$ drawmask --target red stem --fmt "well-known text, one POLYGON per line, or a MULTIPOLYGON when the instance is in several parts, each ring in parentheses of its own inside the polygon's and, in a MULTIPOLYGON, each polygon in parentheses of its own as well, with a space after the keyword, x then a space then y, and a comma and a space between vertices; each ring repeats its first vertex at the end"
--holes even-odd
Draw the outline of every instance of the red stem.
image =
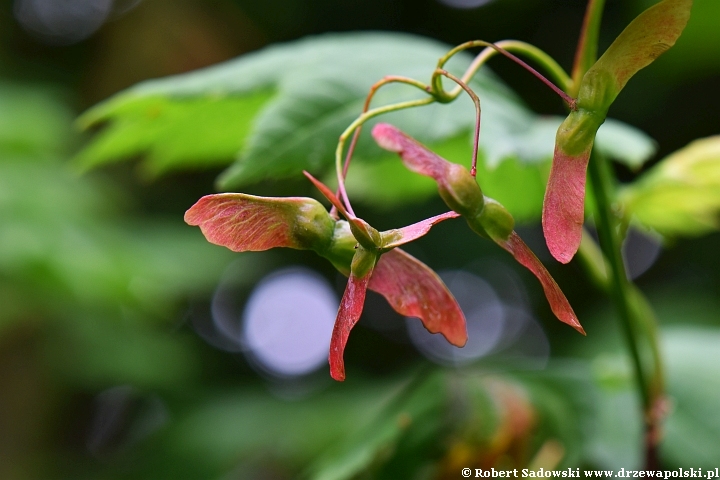
POLYGON ((466 91, 473 101, 475 105, 476 113, 476 118, 473 145, 471 168, 470 172, 473 177, 475 177, 477 172, 477 162, 481 117, 481 109, 479 97, 477 95, 466 83, 454 75, 443 69, 438 69, 435 71, 450 79, 459 85, 462 89, 466 91))
MULTIPOLYGON (((570 96, 535 69, 518 57, 506 50, 492 43, 480 40, 475 40, 460 45, 453 50, 459 51, 478 46, 483 46, 491 48, 518 64, 535 76, 550 88, 557 94, 569 105, 572 110, 576 110, 576 99, 570 96)), ((440 68, 444 63, 444 62, 439 65, 440 68)))

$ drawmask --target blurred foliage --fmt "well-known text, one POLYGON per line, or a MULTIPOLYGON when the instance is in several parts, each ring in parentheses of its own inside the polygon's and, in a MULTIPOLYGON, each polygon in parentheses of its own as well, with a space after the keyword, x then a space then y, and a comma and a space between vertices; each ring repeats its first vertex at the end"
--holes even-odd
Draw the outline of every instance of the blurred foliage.
POLYGON ((716 229, 720 226, 720 135, 695 141, 664 159, 632 185, 626 187, 622 195, 627 214, 644 225, 668 236, 687 235, 700 235, 716 229))
MULTIPOLYGON (((181 76, 145 82, 91 109, 80 118, 84 127, 110 122, 76 158, 80 165, 88 167, 147 153, 142 171, 153 174, 177 168, 204 168, 228 161, 238 153, 237 162, 220 177, 219 184, 224 190, 271 177, 299 176, 302 169, 327 172, 333 163, 335 146, 342 129, 358 115, 371 84, 389 73, 425 79, 436 59, 451 47, 421 38, 394 34, 329 35, 266 49, 222 65, 181 76)), ((482 97, 483 129, 481 137, 481 183, 486 193, 504 204, 519 221, 534 221, 539 218, 555 132, 562 119, 535 116, 486 68, 470 82, 482 97), (515 195, 519 188, 527 194, 515 195)), ((358 142, 356 163, 347 185, 354 198, 376 206, 390 208, 434 196, 435 186, 402 168, 396 158, 380 150, 366 135, 358 142)), ((433 105, 418 111, 395 112, 382 117, 429 144, 439 153, 460 164, 470 157, 473 116, 468 104, 459 100, 449 105, 433 105)), ((599 132, 598 148, 636 170, 656 151, 653 141, 639 131, 617 121, 608 121, 599 132)), ((372 105, 380 105, 419 97, 409 87, 395 85, 379 90, 372 105)), ((460 54, 452 61, 455 72, 463 71, 471 62, 470 54, 460 54)))
MULTIPOLYGON (((79 303, 92 307, 107 308, 115 303, 152 315, 165 311, 178 295, 210 287, 228 256, 205 245, 195 233, 161 219, 123 219, 118 207, 122 202, 121 193, 111 184, 100 179, 79 178, 68 170, 61 160, 72 141, 68 111, 42 91, 5 84, 0 87, 0 97, 8 127, 0 130, 2 161, 0 209, 3 216, 0 262, 4 274, 16 291, 13 295, 24 307, 50 308, 50 313, 69 303, 73 308, 79 303), (43 299, 53 301, 45 305, 27 301, 41 290, 43 299)), ((26 311, 17 311, 10 318, 31 314, 26 311)))
MULTIPOLYGON (((212 178, 225 166, 222 188, 242 185, 266 195, 289 194, 288 183, 303 167, 328 176, 337 136, 358 114, 369 85, 386 74, 408 74, 425 81, 446 45, 478 37, 493 40, 510 37, 536 43, 569 66, 585 2, 498 0, 478 9, 456 10, 435 1, 373 0, 366 2, 212 0, 146 0, 127 12, 120 11, 90 39, 72 46, 47 46, 21 29, 7 0, 0 8, 0 253, 0 479, 458 478, 460 469, 531 464, 536 467, 639 468, 641 425, 630 371, 608 303, 572 267, 551 270, 568 294, 589 334, 587 340, 571 337, 554 323, 544 323, 555 357, 542 371, 486 360, 461 370, 426 365, 406 342, 359 325, 347 353, 354 376, 343 384, 329 384, 324 371, 295 384, 257 376, 243 360, 211 348, 191 328, 205 313, 222 270, 235 259, 239 304, 259 277, 276 263, 270 256, 236 256, 207 244, 198 232, 182 224, 182 211, 211 189, 212 178), (357 30, 399 30, 407 33, 329 34, 267 48, 222 64, 218 63, 274 40, 293 41, 304 35, 357 30), (74 133, 72 122, 78 110, 115 93, 80 117, 77 124, 91 130, 89 142, 74 133), (137 81, 184 72, 213 64, 219 65, 181 76, 150 80, 116 94, 137 81), (137 159, 143 182, 136 182, 124 160, 137 159), (104 167, 77 175, 78 168, 104 167)), ((627 88, 609 114, 640 127, 608 120, 596 142, 613 159, 623 181, 618 204, 628 218, 671 238, 706 235, 718 227, 717 138, 693 139, 719 133, 717 1, 696 0, 690 24, 676 46, 627 88), (667 158, 656 165, 646 164, 657 148, 667 158)), ((719 455, 717 345, 720 341, 718 233, 677 242, 639 282, 652 298, 662 324, 670 403, 662 454, 666 468, 715 467, 719 455)), ((482 153, 478 176, 485 193, 506 205, 517 220, 531 224, 538 220, 561 104, 514 65, 497 60, 473 82, 483 101, 482 153)), ((438 207, 433 182, 411 174, 373 145, 366 132, 347 183, 351 197, 366 204, 368 220, 403 225, 438 207)), ((454 162, 468 163, 473 114, 467 97, 450 104, 385 116, 454 162)), ((449 224, 411 252, 439 269, 501 264, 505 259, 449 224)), ((652 0, 607 3, 605 44, 652 0)), ((406 86, 382 89, 373 105, 421 95, 406 86)), ((548 310, 529 283, 529 302, 544 319, 548 310)), ((522 233, 542 258, 543 251, 530 226, 522 233)), ((450 70, 460 71, 471 57, 460 56, 450 70)), ((282 262, 297 262, 290 252, 282 262)))
MULTIPOLYGON (((0 85, 3 120, 0 126, 0 213, 2 224, 0 235, 0 353, 11 366, 18 361, 13 355, 13 344, 27 341, 36 346, 37 371, 27 372, 31 377, 49 375, 53 378, 49 400, 70 386, 93 389, 116 384, 131 384, 142 389, 173 389, 195 379, 199 373, 194 349, 183 336, 171 335, 164 323, 173 316, 180 298, 207 295, 230 256, 211 247, 196 233, 160 218, 133 218, 121 212, 122 190, 104 178, 79 178, 67 168, 67 153, 76 140, 71 130, 71 114, 49 91, 5 83, 0 85)), ((30 459, 38 445, 27 445, 27 452, 15 436, 42 435, 22 423, 26 391, 16 385, 24 380, 5 368, 0 376, 4 386, 0 395, 2 429, 10 450, 20 463, 30 459)), ((17 464, 3 462, 2 476, 7 479, 17 464)), ((38 414, 31 402, 25 407, 38 414)))

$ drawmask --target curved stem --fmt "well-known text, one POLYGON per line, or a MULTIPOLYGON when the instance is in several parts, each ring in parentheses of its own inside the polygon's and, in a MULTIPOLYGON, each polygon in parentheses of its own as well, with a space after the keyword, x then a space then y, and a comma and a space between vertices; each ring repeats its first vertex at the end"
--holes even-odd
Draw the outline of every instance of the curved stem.
MULTIPOLYGON (((337 194, 342 200, 348 212, 354 215, 354 213, 347 194, 344 183, 349 167, 362 127, 362 122, 356 128, 344 161, 341 168, 336 156, 336 170, 338 182, 338 187, 337 194)), ((370 90, 365 100, 361 116, 367 112, 372 99, 379 88, 390 83, 402 83, 414 86, 426 92, 431 89, 421 82, 408 77, 398 76, 385 76, 384 78, 372 85, 370 90)), ((347 138, 341 135, 338 146, 341 155, 344 143, 347 138)), ((333 206, 330 212, 331 216, 336 214, 336 208, 333 206)))
POLYGON ((436 72, 448 78, 457 83, 459 87, 466 91, 473 101, 475 106, 476 114, 476 118, 473 142, 473 148, 470 173, 474 177, 476 176, 477 168, 477 160, 480 129, 481 117, 481 109, 479 97, 477 95, 466 83, 454 75, 442 69, 436 69, 436 72))
MULTIPOLYGON (((386 76, 371 86, 370 90, 365 100, 362 112, 363 114, 368 111, 371 101, 378 89, 385 85, 392 83, 402 83, 410 85, 429 93, 431 89, 430 87, 421 82, 411 78, 400 76, 386 76)), ((362 129, 362 125, 356 129, 347 151, 343 168, 343 178, 346 178, 352 156, 360 134, 362 129)))
MULTIPOLYGON (((563 99, 571 108, 575 109, 576 100, 563 91, 568 90, 571 84, 570 78, 559 65, 548 55, 538 48, 523 42, 508 40, 495 44, 479 40, 464 43, 454 48, 439 60, 437 68, 441 69, 448 60, 457 53, 474 47, 483 46, 487 48, 480 53, 471 64, 461 79, 467 83, 483 64, 496 53, 501 54, 515 62, 537 77, 563 99), (510 49, 525 54, 539 63, 561 84, 563 88, 558 87, 535 69, 509 51, 510 49)), ((442 87, 439 76, 434 74, 431 82, 433 93, 439 101, 446 103, 455 99, 460 92, 459 87, 448 93, 442 87)))
MULTIPOLYGON (((507 51, 517 53, 531 59, 538 64, 543 67, 544 71, 556 82, 563 91, 570 92, 572 85, 572 79, 558 63, 548 54, 534 45, 524 42, 516 40, 506 40, 494 43, 496 46, 507 51)), ((481 65, 498 53, 496 49, 486 48, 477 55, 471 66, 472 69, 476 61, 481 65)))
POLYGON ((471 174, 476 175, 477 154, 480 122, 480 110, 479 99, 467 84, 472 77, 487 60, 497 53, 504 55, 528 70, 547 85, 567 102, 571 109, 575 108, 575 100, 563 91, 571 88, 572 81, 555 60, 537 47, 520 41, 506 40, 495 44, 479 40, 459 45, 440 58, 436 69, 433 73, 430 86, 411 78, 399 76, 386 76, 372 86, 364 104, 362 115, 341 135, 336 152, 336 167, 338 183, 338 194, 349 212, 354 215, 345 187, 344 182, 364 122, 373 117, 387 112, 429 104, 435 101, 446 103, 453 101, 464 89, 475 101, 477 114, 471 174), (379 88, 390 83, 404 83, 415 87, 433 96, 428 98, 391 105, 370 111, 369 107, 372 99, 379 88), (456 77, 442 68, 447 61, 457 53, 478 46, 487 46, 474 60, 461 78, 456 77), (560 88, 522 60, 509 52, 510 49, 533 59, 545 68, 562 87, 560 88), (445 91, 440 80, 442 75, 458 83, 458 87, 449 93, 445 91), (350 133, 354 133, 344 160, 341 160, 345 142, 350 133), (369 116, 365 115, 371 112, 376 112, 369 116))
POLYGON ((379 115, 404 109, 431 104, 435 101, 434 97, 430 96, 423 99, 408 101, 377 108, 369 110, 361 115, 347 127, 345 131, 341 134, 336 150, 335 158, 338 187, 342 200, 350 214, 355 215, 353 211, 346 191, 344 182, 343 155, 344 146, 347 139, 356 129, 360 127, 367 121, 379 115))

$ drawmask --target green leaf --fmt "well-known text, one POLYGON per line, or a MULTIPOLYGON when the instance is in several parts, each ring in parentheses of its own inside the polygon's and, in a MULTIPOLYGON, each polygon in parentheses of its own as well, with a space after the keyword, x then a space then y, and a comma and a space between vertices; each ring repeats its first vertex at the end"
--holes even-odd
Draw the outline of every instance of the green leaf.
MULTIPOLYGON (((142 154, 150 156, 144 170, 153 174, 172 168, 213 166, 230 161, 239 151, 238 162, 223 175, 221 183, 227 188, 269 177, 276 178, 298 174, 303 169, 318 170, 327 168, 332 162, 338 136, 347 125, 358 116, 370 86, 385 75, 396 74, 428 80, 438 58, 450 48, 433 40, 402 34, 361 33, 325 35, 267 48, 224 64, 184 75, 142 83, 91 109, 79 120, 82 127, 106 126, 77 158, 81 165, 88 167, 142 154)), ((483 122, 500 134, 487 135, 483 145, 493 163, 516 152, 515 142, 507 136, 527 128, 535 118, 505 86, 484 69, 471 83, 483 99, 483 122)), ((435 105, 425 108, 420 116, 417 112, 398 112, 382 117, 427 143, 436 143, 471 129, 474 118, 471 101, 460 99, 449 106, 435 105)), ((393 85, 380 90, 372 105, 381 105, 422 96, 421 92, 406 86, 393 85)), ((380 149, 364 137, 358 147, 358 156, 370 158, 380 155, 380 149)), ((451 62, 450 69, 458 73, 470 64, 470 54, 460 54, 451 62)), ((533 152, 534 157, 545 156, 545 152, 533 152)))
POLYGON ((95 315, 77 311, 56 323, 48 329, 53 338, 47 342, 45 354, 53 375, 62 376, 64 381, 90 389, 101 388, 108 385, 129 384, 139 388, 151 390, 185 387, 198 377, 200 372, 200 359, 196 349, 190 338, 174 335, 140 319, 118 319, 109 314, 95 315))
POLYGON ((417 478, 421 472, 429 478, 442 477, 442 472, 451 472, 454 476, 460 468, 491 465, 500 457, 507 468, 524 467, 537 453, 538 449, 549 441, 560 446, 562 453, 559 459, 561 468, 576 466, 581 460, 584 446, 594 425, 596 391, 591 381, 587 365, 580 362, 553 363, 545 372, 519 372, 502 375, 472 369, 461 373, 438 372, 421 377, 397 394, 375 419, 350 435, 311 467, 309 477, 318 480, 335 480, 366 477, 382 479, 417 478))
POLYGON ((447 398, 447 388, 442 375, 435 374, 421 380, 417 380, 406 388, 369 424, 362 429, 348 436, 346 440, 328 452, 311 466, 309 476, 315 480, 337 480, 354 478, 360 473, 368 470, 371 466, 391 454, 403 436, 411 433, 407 431, 430 427, 436 434, 442 421, 442 414, 447 398))
POLYGON ((686 235, 690 236, 703 234, 718 228, 720 215, 720 135, 694 141, 689 145, 665 158, 633 184, 627 187, 621 192, 620 199, 628 219, 633 218, 649 228, 653 229, 666 236, 686 235))
POLYGON ((61 155, 72 139, 71 117, 64 106, 43 90, 0 84, 0 106, 7 106, 16 123, 0 118, 0 252, 0 291, 13 297, 7 308, 0 309, 0 323, 26 318, 61 318, 66 315, 115 318, 115 312, 132 310, 145 319, 164 317, 180 296, 211 291, 231 255, 206 243, 198 233, 178 223, 178 218, 171 222, 161 219, 130 221, 120 213, 126 201, 120 190, 108 181, 74 175, 62 161, 61 155))
POLYGON ((101 131, 88 146, 75 159, 81 168, 86 169, 142 154, 147 158, 142 166, 143 174, 151 178, 170 170, 190 167, 211 168, 230 163, 235 152, 242 149, 251 128, 253 119, 261 108, 273 95, 271 91, 259 90, 240 96, 214 95, 211 91, 196 97, 168 97, 156 94, 147 96, 131 94, 111 100, 87 112, 79 121, 85 129, 108 119, 108 112, 112 112, 112 126, 101 131))
POLYGON ((525 392, 527 401, 531 404, 534 411, 532 442, 536 450, 529 450, 530 457, 525 460, 528 464, 537 449, 549 441, 560 445, 562 452, 558 464, 551 467, 564 468, 577 466, 581 461, 584 448, 595 426, 594 418, 597 411, 597 390, 591 379, 590 371, 587 362, 574 361, 552 361, 543 371, 521 370, 507 373, 525 392))
POLYGON ((65 166, 46 158, 43 162, 31 162, 26 156, 12 157, 4 154, 0 163, 0 216, 3 220, 3 227, 0 231, 0 273, 27 296, 26 308, 36 308, 39 304, 29 300, 41 292, 45 294, 44 308, 72 308, 123 303, 154 313, 164 311, 180 293, 190 293, 196 289, 211 289, 231 255, 208 244, 199 235, 175 222, 154 219, 152 223, 141 221, 130 224, 118 213, 117 205, 122 199, 111 185, 75 176, 65 166))
MULTIPOLYGON (((587 459, 594 464, 601 468, 617 470, 621 468, 630 469, 637 469, 641 467, 643 436, 643 426, 641 418, 642 405, 636 391, 630 360, 624 356, 607 353, 602 353, 592 360, 592 370, 596 404, 596 410, 593 415, 595 428, 585 447, 587 459)), ((603 341, 604 345, 601 350, 611 348, 603 341)))
POLYGON ((396 387, 378 382, 345 383, 341 389, 332 387, 303 399, 283 400, 266 392, 247 389, 235 390, 221 394, 211 393, 200 405, 173 423, 167 435, 170 453, 177 459, 190 459, 193 464, 207 465, 215 472, 203 478, 220 478, 224 470, 238 462, 262 459, 285 467, 294 466, 296 472, 310 460, 326 453, 360 424, 375 416, 387 400, 388 395, 395 393, 396 387))
MULTIPOLYGON (((237 162, 220 178, 223 188, 235 187, 269 177, 274 179, 300 174, 301 170, 324 171, 332 164, 337 139, 342 130, 358 116, 370 85, 387 74, 400 74, 422 79, 429 78, 434 63, 450 47, 424 38, 401 34, 362 33, 326 35, 268 48, 210 68, 183 75, 144 82, 89 110, 79 121, 84 128, 105 125, 76 160, 86 168, 145 154, 144 173, 155 175, 171 169, 212 167, 229 162, 238 154, 237 162)), ((553 136, 560 119, 535 116, 486 69, 471 82, 482 98, 483 124, 480 145, 489 172, 507 160, 521 165, 545 162, 552 151, 553 136)), ((454 145, 464 136, 462 152, 455 161, 469 164, 470 152, 469 134, 474 120, 471 103, 462 97, 449 105, 432 105, 418 111, 396 112, 382 117, 427 144, 440 148, 447 142, 454 145)), ((371 199, 365 179, 375 182, 396 170, 384 164, 387 157, 366 135, 361 138, 356 152, 358 159, 348 182, 372 203, 418 199, 433 194, 428 182, 405 179, 371 199), (362 160, 378 160, 378 164, 364 164, 362 160)), ((612 155, 634 167, 651 156, 653 142, 639 133, 616 130, 607 143, 612 155), (627 137, 618 143, 617 136, 627 137)), ((422 96, 420 92, 405 86, 392 85, 379 91, 372 105, 381 105, 422 96)), ((451 62, 451 70, 458 72, 468 65, 472 57, 462 54, 451 62)), ((535 216, 536 197, 532 207, 517 208, 520 217, 535 216)), ((494 195, 513 199, 518 195, 494 195)), ((509 191, 517 192, 517 187, 508 186, 509 191)))
MULTIPOLYGON (((349 175, 346 180, 346 187, 349 195, 353 202, 359 201, 384 210, 389 210, 401 205, 418 203, 426 200, 437 194, 437 187, 435 182, 430 178, 416 174, 408 170, 399 160, 396 155, 384 155, 370 162, 354 160, 349 175)), ((464 135, 461 142, 465 143, 464 135)))
MULTIPOLYGON (((663 465, 673 467, 714 469, 720 454, 720 422, 715 412, 720 401, 720 383, 714 367, 720 360, 717 346, 720 341, 720 330, 715 326, 689 326, 687 322, 696 322, 699 318, 696 313, 688 314, 695 306, 684 297, 664 294, 664 306, 675 304, 675 312, 659 311, 663 322, 673 321, 676 325, 662 328, 661 339, 668 400, 668 415, 663 424, 663 439, 660 445, 660 454, 663 465)), ((592 360, 595 387, 592 391, 600 395, 593 398, 598 408, 593 416, 595 427, 586 446, 587 460, 605 469, 637 469, 642 467, 642 452, 643 424, 640 399, 637 393, 630 360, 627 355, 604 353, 592 360)), ((714 321, 717 317, 716 310, 712 310, 714 321)), ((612 342, 619 346, 620 337, 612 342)), ((606 342, 604 349, 611 348, 606 342)))
POLYGON ((645 133, 634 127, 619 121, 607 118, 596 134, 595 148, 602 154, 623 164, 633 170, 638 170, 648 160, 654 156, 657 150, 657 143, 645 133))

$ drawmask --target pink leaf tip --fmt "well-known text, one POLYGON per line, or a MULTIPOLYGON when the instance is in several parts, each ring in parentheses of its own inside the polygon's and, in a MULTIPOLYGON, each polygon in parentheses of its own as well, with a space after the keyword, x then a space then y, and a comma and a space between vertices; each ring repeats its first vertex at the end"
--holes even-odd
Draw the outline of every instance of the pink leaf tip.
POLYGON ((540 282, 546 297, 554 314, 560 321, 569 325, 585 336, 586 334, 577 317, 564 294, 545 267, 517 234, 514 230, 505 242, 496 242, 515 257, 515 259, 533 273, 540 282))
POLYGON ((379 123, 372 129, 372 135, 380 147, 392 152, 398 153, 407 167, 414 172, 431 177, 439 183, 445 183, 450 165, 449 162, 428 149, 393 125, 383 123, 379 123))

